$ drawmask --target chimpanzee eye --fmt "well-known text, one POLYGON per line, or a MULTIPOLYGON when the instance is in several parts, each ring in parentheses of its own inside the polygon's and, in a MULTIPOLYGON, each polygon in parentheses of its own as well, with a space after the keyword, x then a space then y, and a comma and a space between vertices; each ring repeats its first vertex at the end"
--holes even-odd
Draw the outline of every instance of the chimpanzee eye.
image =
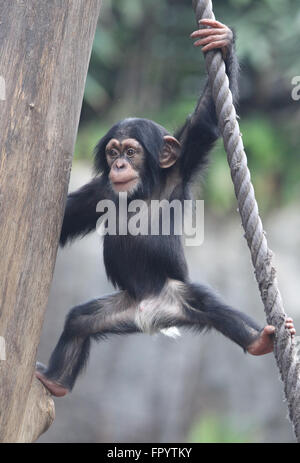
POLYGON ((119 153, 117 150, 113 149, 112 148, 109 152, 109 155, 112 157, 116 157, 120 154, 119 153))
POLYGON ((131 157, 132 156, 135 154, 135 150, 133 148, 129 148, 127 151, 127 156, 131 157))

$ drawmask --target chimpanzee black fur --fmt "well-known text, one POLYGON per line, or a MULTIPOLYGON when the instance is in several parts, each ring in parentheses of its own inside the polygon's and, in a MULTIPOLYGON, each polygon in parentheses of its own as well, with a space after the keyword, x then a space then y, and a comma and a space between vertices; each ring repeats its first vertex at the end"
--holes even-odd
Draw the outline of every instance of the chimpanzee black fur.
MULTIPOLYGON (((157 236, 105 235, 104 240, 104 259, 107 276, 119 291, 113 295, 94 300, 72 309, 68 315, 62 335, 51 357, 48 368, 38 367, 45 378, 69 390, 73 388, 77 376, 87 360, 91 338, 98 339, 111 334, 122 334, 146 331, 152 332, 174 327, 209 328, 213 327, 245 349, 259 336, 261 328, 249 317, 225 304, 207 287, 190 282, 182 245, 180 237, 171 232, 170 236, 157 236)), ((106 198, 118 203, 118 196, 112 189, 109 179, 109 167, 105 153, 108 142, 113 139, 122 140, 128 138, 137 140, 144 149, 145 157, 143 168, 140 173, 141 181, 128 199, 150 199, 184 200, 190 198, 189 186, 194 177, 207 164, 207 156, 219 135, 215 110, 209 87, 207 83, 194 112, 175 136, 181 144, 180 156, 174 166, 162 170, 159 163, 159 154, 163 148, 167 130, 150 120, 135 118, 125 119, 113 126, 97 145, 95 152, 95 177, 86 185, 68 196, 60 241, 62 246, 75 237, 82 236, 94 230, 100 214, 96 212, 97 202, 106 198)), ((236 102, 238 94, 238 64, 233 42, 228 48, 225 62, 232 92, 236 102)))

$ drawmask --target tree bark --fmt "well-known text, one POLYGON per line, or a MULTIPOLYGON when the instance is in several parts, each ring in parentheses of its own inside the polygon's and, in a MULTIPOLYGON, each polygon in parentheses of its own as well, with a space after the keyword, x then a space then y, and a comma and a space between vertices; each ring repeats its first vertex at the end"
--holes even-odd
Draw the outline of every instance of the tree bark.
POLYGON ((5 83, 5 100, 0 102, 0 332, 2 351, 0 355, 0 442, 31 442, 48 427, 54 415, 53 401, 34 377, 35 361, 57 250, 59 236, 82 100, 85 81, 101 0, 25 0, 0 0, 1 21, 0 26, 0 73, 5 83), (5 341, 5 356, 2 348, 5 341))
POLYGON ((54 402, 49 392, 45 388, 40 381, 35 379, 32 383, 29 393, 23 417, 23 422, 21 423, 20 430, 15 442, 22 443, 34 442, 39 436, 47 430, 54 420, 55 414, 54 402))

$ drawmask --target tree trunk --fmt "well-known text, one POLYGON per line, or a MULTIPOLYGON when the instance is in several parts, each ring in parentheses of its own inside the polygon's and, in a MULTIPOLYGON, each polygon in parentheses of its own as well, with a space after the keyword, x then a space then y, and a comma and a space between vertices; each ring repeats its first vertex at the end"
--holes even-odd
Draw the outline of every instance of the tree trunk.
POLYGON ((0 442, 30 442, 48 427, 54 415, 53 402, 34 377, 35 361, 56 255, 64 205, 67 192, 72 157, 82 101, 85 81, 101 0, 54 0, 50 2, 37 0, 0 0, 1 22, 0 27, 1 47, 0 64, 1 84, 0 117, 0 349, 0 442))

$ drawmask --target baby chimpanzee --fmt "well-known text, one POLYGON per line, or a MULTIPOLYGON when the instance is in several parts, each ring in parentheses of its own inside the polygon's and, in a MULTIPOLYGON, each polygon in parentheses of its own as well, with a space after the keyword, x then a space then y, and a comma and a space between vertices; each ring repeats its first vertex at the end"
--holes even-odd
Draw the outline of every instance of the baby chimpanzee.
MULTIPOLYGON (((180 236, 173 232, 168 235, 162 233, 161 220, 158 216, 158 234, 133 235, 128 232, 128 222, 122 224, 122 218, 117 220, 118 233, 106 234, 104 238, 104 259, 107 276, 119 290, 115 294, 103 297, 73 308, 68 315, 63 332, 51 356, 48 368, 38 363, 36 375, 54 396, 62 396, 71 390, 88 357, 91 339, 100 339, 107 335, 162 331, 168 334, 176 333, 176 327, 213 328, 219 331, 253 355, 261 355, 272 351, 274 327, 268 326, 262 329, 248 316, 226 305, 209 289, 202 285, 190 282, 180 236), (125 233, 119 231, 125 225, 125 233)), ((164 128, 152 121, 136 118, 126 119, 113 126, 97 145, 95 160, 96 176, 86 185, 68 196, 60 241, 61 245, 74 238, 94 230, 99 217, 105 212, 97 204, 102 200, 111 200, 115 206, 118 218, 119 198, 125 194, 128 207, 136 200, 145 200, 146 207, 155 201, 184 201, 190 198, 189 185, 194 177, 206 163, 208 154, 219 135, 214 104, 207 84, 194 112, 173 138, 164 128)), ((232 31, 226 26, 215 20, 201 20, 201 26, 210 26, 196 31, 190 36, 197 39, 195 46, 203 46, 202 51, 221 49, 223 54, 234 100, 237 100, 237 80, 238 68, 232 31)), ((287 319, 286 328, 295 336, 292 319, 287 319)), ((147 207, 144 211, 145 217, 151 215, 147 207)))

